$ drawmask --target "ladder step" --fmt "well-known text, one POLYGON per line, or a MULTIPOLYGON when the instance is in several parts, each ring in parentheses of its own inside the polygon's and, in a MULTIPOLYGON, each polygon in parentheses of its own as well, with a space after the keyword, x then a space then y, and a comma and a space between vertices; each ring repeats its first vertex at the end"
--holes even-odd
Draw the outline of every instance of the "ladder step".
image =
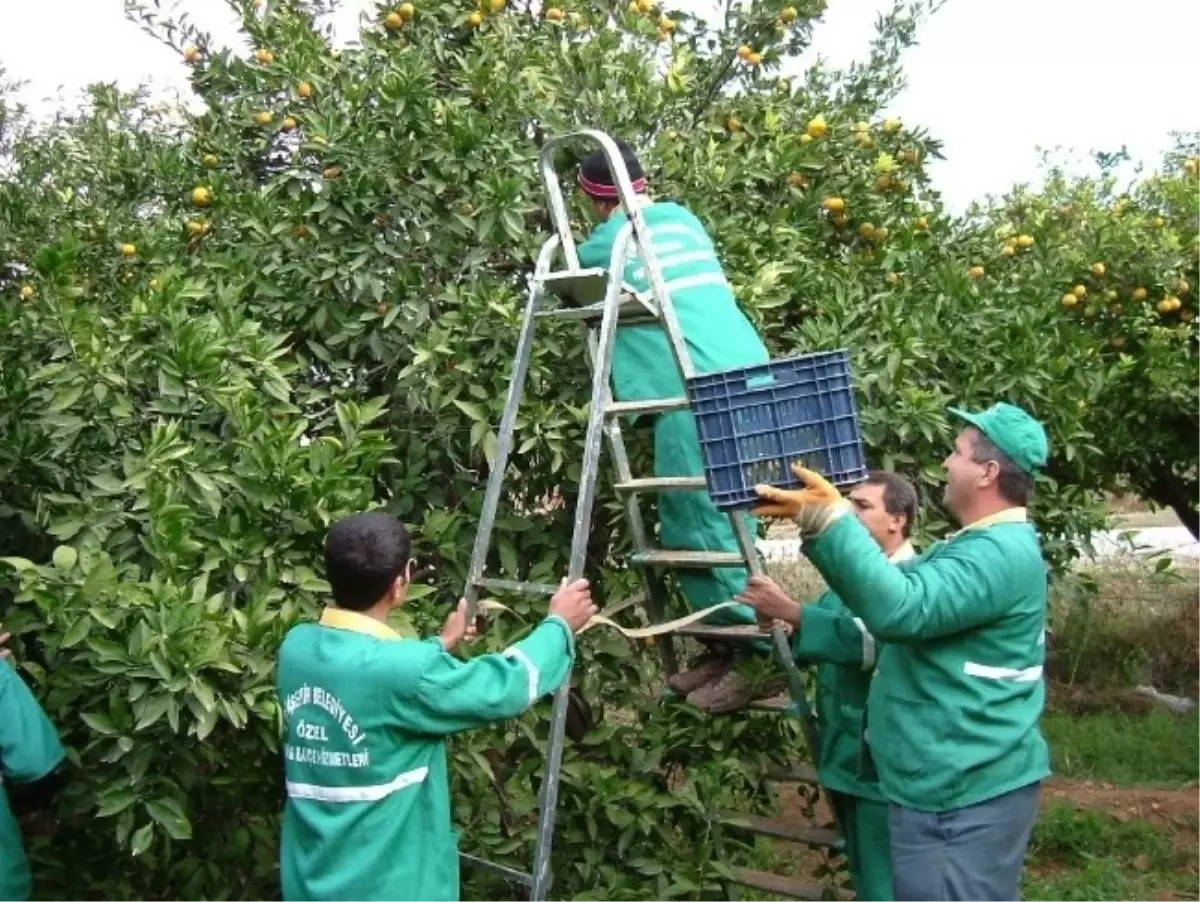
MULTIPOLYGON (((565 307, 548 310, 538 311, 535 315, 539 318, 574 321, 589 323, 599 321, 603 316, 605 306, 601 303, 578 307, 565 307)), ((651 323, 660 321, 658 315, 637 299, 624 300, 619 304, 617 316, 619 322, 623 324, 634 323, 651 323)))
POLYGON ((606 294, 608 286, 607 272, 603 267, 578 270, 570 270, 547 273, 541 280, 546 292, 578 306, 592 305, 602 302, 606 294))
POLYGON ((488 871, 517 884, 532 886, 532 876, 512 868, 471 855, 460 852, 459 856, 462 863, 471 866, 488 871))
POLYGON ((822 848, 839 849, 843 843, 836 830, 808 825, 799 825, 787 821, 755 816, 733 815, 725 815, 720 818, 721 823, 726 826, 765 836, 822 848))
POLYGON ((824 897, 825 887, 818 881, 794 878, 746 868, 732 868, 733 881, 738 884, 785 897, 802 900, 820 900, 824 897))
POLYGON ((810 763, 800 762, 788 766, 768 769, 766 775, 769 779, 780 782, 809 784, 816 786, 819 782, 817 771, 810 763))
POLYGON ((745 559, 739 553, 686 551, 674 550, 657 550, 632 555, 631 560, 635 565, 682 568, 687 569, 708 569, 716 567, 743 567, 747 565, 745 559))
POLYGON ((770 633, 761 631, 757 626, 751 624, 729 625, 706 625, 701 622, 693 625, 681 627, 675 631, 677 635, 689 636, 695 638, 742 640, 758 640, 770 638, 770 633))
POLYGON ((666 412, 688 408, 691 402, 685 397, 666 399, 658 399, 622 402, 618 401, 609 404, 606 409, 606 415, 610 417, 627 416, 666 412))
POLYGON ((792 707, 792 699, 785 695, 778 695, 773 698, 764 698, 756 699, 750 703, 750 707, 758 711, 773 711, 777 713, 782 713, 792 707))
POLYGON ((498 592, 506 592, 518 594, 540 596, 552 596, 557 593, 560 587, 554 584, 535 583, 510 580, 482 578, 473 582, 477 587, 498 592))
POLYGON ((675 491, 707 490, 707 483, 703 476, 697 477, 667 477, 637 478, 617 483, 614 488, 619 492, 652 492, 675 491))

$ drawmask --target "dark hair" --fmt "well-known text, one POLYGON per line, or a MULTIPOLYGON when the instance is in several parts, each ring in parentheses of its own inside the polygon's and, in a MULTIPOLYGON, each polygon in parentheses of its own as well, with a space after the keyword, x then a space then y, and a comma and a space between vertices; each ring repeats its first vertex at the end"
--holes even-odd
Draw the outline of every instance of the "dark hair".
POLYGON ((350 516, 335 523, 328 534, 325 551, 326 577, 331 586, 334 600, 338 607, 356 611, 363 611, 373 606, 385 595, 397 577, 404 575, 411 553, 411 537, 404 525, 392 516, 379 512, 370 512, 350 516))
POLYGON ((909 480, 894 471, 873 470, 868 473, 866 484, 884 486, 883 499, 885 510, 892 516, 903 516, 905 521, 902 533, 905 538, 910 538, 916 521, 919 504, 918 492, 909 480))
POLYGON ((1016 506, 1027 506, 1033 495, 1034 489, 1034 482, 1031 476, 1023 471, 989 438, 977 427, 974 431, 974 438, 971 456, 973 462, 983 464, 993 460, 999 467, 998 489, 1003 499, 1016 506))

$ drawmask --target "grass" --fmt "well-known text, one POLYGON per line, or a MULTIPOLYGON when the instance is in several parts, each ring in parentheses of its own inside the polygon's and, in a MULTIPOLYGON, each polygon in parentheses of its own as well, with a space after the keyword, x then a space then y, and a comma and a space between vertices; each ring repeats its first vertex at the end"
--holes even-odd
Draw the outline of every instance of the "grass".
POLYGON ((1052 753, 1052 765, 1056 776, 1124 785, 1178 787, 1200 780, 1200 717, 1195 710, 1184 717, 1156 708, 1143 715, 1133 715, 1118 711, 1078 715, 1057 711, 1048 712, 1043 719, 1043 728, 1052 753))
POLYGON ((1164 575, 1149 566, 1095 567, 1078 580, 1058 585, 1052 603, 1054 634, 1049 656, 1050 708, 1042 720, 1056 775, 1034 833, 1022 889, 1026 899, 1200 899, 1196 830, 1200 808, 1196 788, 1200 775, 1200 714, 1176 715, 1134 691, 1141 684, 1196 699, 1198 677, 1197 647, 1200 641, 1197 612, 1198 573, 1195 565, 1180 565, 1164 575))

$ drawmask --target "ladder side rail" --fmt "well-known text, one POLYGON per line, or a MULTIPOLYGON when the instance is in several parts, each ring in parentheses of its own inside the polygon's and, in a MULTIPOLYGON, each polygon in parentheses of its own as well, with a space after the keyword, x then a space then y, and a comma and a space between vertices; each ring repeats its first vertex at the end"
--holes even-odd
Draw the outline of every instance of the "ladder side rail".
MULTIPOLYGON (((619 418, 614 416, 606 416, 605 434, 619 482, 627 482, 633 479, 619 418)), ((645 553, 651 550, 646 526, 638 492, 628 492, 623 500, 631 538, 635 553, 645 553)), ((642 567, 641 572, 652 617, 660 621, 666 617, 665 590, 661 574, 653 568, 642 567)), ((664 668, 669 676, 679 671, 672 635, 663 635, 659 645, 664 668)), ((596 329, 591 327, 588 331, 588 349, 591 368, 595 373, 599 342, 596 329)), ((610 385, 605 383, 605 406, 607 410, 613 399, 610 385)))
MULTIPOLYGON (((819 735, 814 714, 808 700, 800 671, 796 664, 787 636, 783 629, 777 626, 771 632, 774 649, 786 674, 789 688, 789 693, 798 708, 801 727, 813 767, 820 770, 820 748, 819 735)), ((752 575, 765 575, 765 570, 757 553, 751 536, 744 520, 736 511, 729 514, 742 550, 748 561, 752 575)), ((826 802, 836 830, 842 835, 832 796, 824 784, 818 783, 820 791, 826 802)))
MULTIPOLYGON (((559 145, 573 140, 586 139, 598 144, 605 157, 617 186, 619 200, 628 212, 636 207, 636 199, 624 160, 615 142, 608 134, 595 129, 582 129, 549 138, 544 142, 539 155, 539 172, 548 200, 550 214, 555 230, 561 241, 568 269, 573 271, 579 269, 578 256, 560 180, 554 165, 554 151, 559 145)), ((645 237, 635 231, 639 238, 645 237)))
POLYGON ((542 280, 550 268, 559 239, 552 235, 543 245, 539 253, 534 276, 530 285, 514 362, 514 369, 510 382, 504 410, 498 430, 497 444, 475 540, 464 596, 468 605, 468 620, 473 621, 478 612, 479 582, 483 577, 509 456, 512 450, 515 425, 531 359, 537 311, 543 295, 542 280))
MULTIPOLYGON (((599 341, 599 358, 593 382, 590 413, 580 479, 580 490, 575 509, 574 531, 568 571, 568 580, 580 579, 584 571, 606 414, 605 406, 623 286, 611 273, 622 271, 632 238, 632 229, 625 227, 617 234, 612 255, 612 262, 599 341)), ((546 898, 551 879, 550 862, 555 824, 564 731, 570 687, 569 677, 554 694, 544 774, 539 803, 539 817, 531 899, 540 902, 546 898)))

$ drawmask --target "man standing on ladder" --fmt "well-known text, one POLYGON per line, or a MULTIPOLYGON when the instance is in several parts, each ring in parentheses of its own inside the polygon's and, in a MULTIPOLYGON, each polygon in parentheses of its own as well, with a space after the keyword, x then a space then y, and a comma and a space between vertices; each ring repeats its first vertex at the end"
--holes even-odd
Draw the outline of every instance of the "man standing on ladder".
POLYGON ((794 467, 805 488, 796 492, 760 485, 760 516, 788 516, 798 524, 805 554, 843 601, 885 645, 868 699, 867 746, 888 802, 893 884, 896 900, 1018 899, 1021 873, 1037 812, 1041 782, 1051 773, 1048 748, 1039 726, 1046 696, 1043 676, 1047 578, 1038 535, 1026 516, 1035 472, 1047 464, 1048 444, 1044 427, 1019 407, 1001 402, 983 412, 950 411, 966 423, 946 461, 945 506, 962 528, 900 569, 886 560, 836 488, 813 471, 794 467))
MULTIPOLYGON (((861 772, 865 708, 879 650, 873 636, 833 591, 826 591, 816 603, 800 606, 767 577, 752 577, 741 599, 770 619, 784 621, 794 628, 793 651, 797 662, 818 664, 817 704, 820 742, 818 774, 820 784, 828 791, 843 838, 857 900, 892 900, 888 807, 875 776, 861 772)), ((849 492, 854 513, 892 563, 902 564, 915 556, 909 540, 916 519, 919 497, 909 480, 889 471, 872 471, 866 481, 849 492)))
MULTIPOLYGON (((658 257, 666 285, 698 374, 769 362, 769 353, 750 321, 739 308, 712 241, 699 219, 678 203, 653 201, 645 195, 647 180, 641 164, 627 142, 617 141, 658 257)), ((654 400, 687 394, 662 327, 655 323, 623 326, 617 334, 612 367, 613 392, 618 401, 654 400)), ((737 553, 739 546, 728 515, 718 510, 705 490, 660 493, 658 502, 663 549, 737 553)), ((714 644, 692 667, 669 678, 671 689, 712 714, 738 710, 754 698, 777 693, 781 685, 751 686, 735 669, 733 652, 714 644)), ((618 189, 603 152, 596 152, 582 161, 578 182, 601 222, 578 249, 580 267, 608 269, 616 237, 627 220, 618 198, 618 189)), ((690 409, 660 414, 655 425, 655 477, 704 476, 704 464, 695 420, 690 409)), ((746 568, 683 571, 678 578, 689 607, 695 612, 735 598, 747 583, 746 568)), ((648 292, 650 285, 641 257, 631 256, 622 278, 633 292, 648 292)), ((710 625, 747 625, 756 623, 754 611, 746 607, 724 609, 705 622, 710 625)), ((753 648, 769 654, 770 642, 764 639, 753 648)))

